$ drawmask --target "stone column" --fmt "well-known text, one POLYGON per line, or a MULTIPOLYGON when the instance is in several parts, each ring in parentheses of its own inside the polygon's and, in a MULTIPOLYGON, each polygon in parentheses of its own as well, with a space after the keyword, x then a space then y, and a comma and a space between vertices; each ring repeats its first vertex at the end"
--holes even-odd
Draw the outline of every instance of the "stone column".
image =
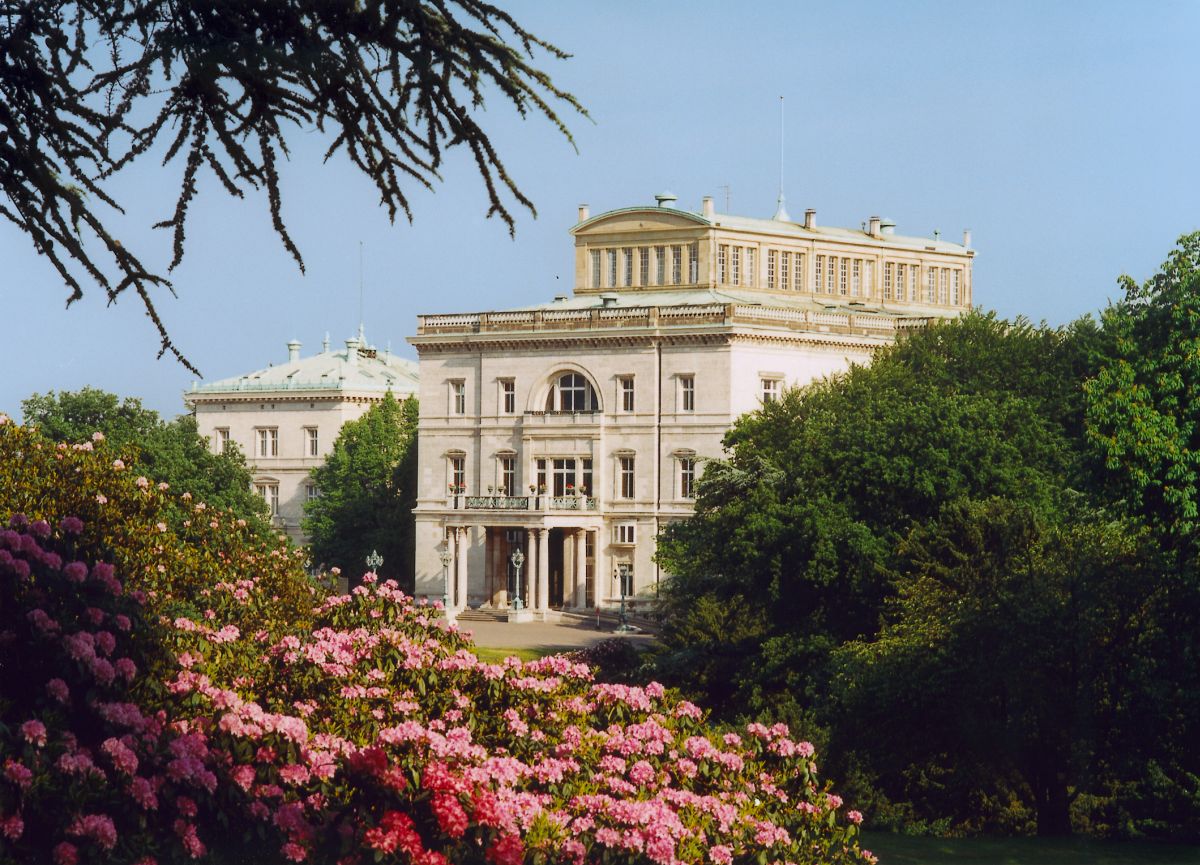
POLYGON ((445 540, 446 548, 451 557, 449 565, 444 568, 442 577, 444 582, 443 589, 446 595, 445 605, 448 617, 452 614, 456 607, 457 559, 457 533, 455 529, 449 527, 445 532, 445 540))
POLYGON ((582 529, 575 531, 574 601, 573 605, 575 609, 583 609, 586 604, 586 544, 587 530, 582 529))
POLYGON ((544 613, 548 610, 549 602, 549 529, 542 528, 538 530, 538 572, 537 595, 537 609, 544 613))
POLYGON ((457 589, 456 610, 462 610, 466 608, 468 595, 467 558, 468 556, 467 529, 463 527, 457 527, 455 531, 456 541, 456 577, 457 589))
MULTIPOLYGON (((593 590, 594 605, 601 608, 608 598, 607 589, 610 580, 613 564, 612 559, 602 535, 603 529, 597 532, 596 545, 596 559, 594 575, 593 590)), ((605 529, 612 530, 607 525, 605 529)))
POLYGON ((536 596, 533 587, 536 583, 537 567, 537 555, 538 549, 536 539, 536 529, 530 528, 526 530, 526 559, 522 582, 522 603, 526 609, 533 609, 536 596))
POLYGON ((574 551, 575 545, 575 532, 564 533, 563 554, 563 608, 570 608, 574 606, 575 600, 574 590, 575 586, 575 555, 574 551))
POLYGON ((502 608, 507 606, 507 561, 505 557, 505 547, 504 543, 506 536, 505 530, 500 528, 494 528, 489 530, 492 555, 491 564, 492 595, 490 600, 494 607, 502 608))

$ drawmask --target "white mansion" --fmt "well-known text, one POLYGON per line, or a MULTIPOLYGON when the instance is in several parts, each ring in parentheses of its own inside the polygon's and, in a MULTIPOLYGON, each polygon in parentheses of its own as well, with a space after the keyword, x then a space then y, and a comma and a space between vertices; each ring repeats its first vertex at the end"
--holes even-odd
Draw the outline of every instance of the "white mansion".
POLYGON ((299 543, 306 542, 300 525, 304 502, 318 495, 309 473, 324 462, 343 424, 360 417, 390 390, 398 400, 417 393, 416 363, 368 346, 360 329, 358 336, 345 341, 345 349, 330 350, 328 336, 319 354, 302 358, 300 341, 288 342, 288 361, 249 374, 192 387, 184 395, 185 404, 196 416, 199 432, 217 452, 235 442, 246 454, 256 492, 269 504, 273 524, 299 543))
POLYGON ((437 599, 447 592, 452 606, 509 607, 517 585, 511 553, 522 549, 522 601, 531 609, 611 607, 621 597, 621 573, 630 596, 653 598, 661 576, 653 558, 659 528, 692 513, 695 482, 704 458, 721 455, 721 438, 736 418, 793 387, 864 362, 906 328, 960 313, 971 305, 973 253, 968 244, 897 235, 891 222, 874 217, 860 230, 819 227, 811 209, 802 222, 746 218, 716 213, 708 197, 698 213, 680 209, 664 194, 655 206, 628 207, 593 216, 582 206, 575 227, 575 295, 525 309, 420 316, 412 342, 420 357, 419 485, 416 518, 416 592, 437 599))

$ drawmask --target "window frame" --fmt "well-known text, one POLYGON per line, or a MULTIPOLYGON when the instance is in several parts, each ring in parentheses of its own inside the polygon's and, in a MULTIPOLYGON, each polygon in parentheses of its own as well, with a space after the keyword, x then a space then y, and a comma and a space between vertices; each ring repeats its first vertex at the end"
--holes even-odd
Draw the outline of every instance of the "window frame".
POLYGON ((694 373, 688 373, 678 375, 679 389, 679 412, 684 413, 691 414, 695 412, 695 398, 696 394, 694 373))
POLYGON ((498 380, 499 390, 499 414, 510 415, 516 414, 516 404, 515 379, 511 378, 502 378, 498 380))
POLYGON ((448 414, 452 416, 466 416, 466 384, 465 379, 452 379, 448 381, 448 414))
POLYGON ((630 374, 626 374, 617 376, 617 404, 618 408, 621 413, 633 413, 636 407, 635 392, 635 377, 630 374))
POLYGON ((315 426, 304 426, 304 436, 305 458, 315 458, 320 456, 319 441, 319 428, 315 426))
POLYGON ((760 403, 763 405, 779 401, 782 395, 782 385, 783 381, 782 377, 775 375, 766 375, 760 375, 760 403))
POLYGON ((278 457, 278 427, 256 427, 256 458, 273 458, 278 457))
POLYGON ((619 454, 617 458, 616 485, 615 498, 624 501, 632 501, 636 496, 636 454, 619 454))

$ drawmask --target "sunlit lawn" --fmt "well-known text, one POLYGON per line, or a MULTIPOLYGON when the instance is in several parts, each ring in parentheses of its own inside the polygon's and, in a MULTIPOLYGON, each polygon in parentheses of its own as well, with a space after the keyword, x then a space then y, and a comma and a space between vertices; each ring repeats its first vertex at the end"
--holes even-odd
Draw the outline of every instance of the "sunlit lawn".
POLYGON ((494 648, 475 646, 473 651, 481 661, 492 663, 499 662, 510 656, 514 655, 523 661, 535 660, 556 652, 552 649, 526 648, 494 648))
POLYGON ((1103 841, 1079 838, 1061 839, 1017 838, 1006 839, 978 838, 954 839, 920 838, 884 833, 865 832, 862 845, 879 856, 880 865, 1200 865, 1200 846, 1149 842, 1103 841))

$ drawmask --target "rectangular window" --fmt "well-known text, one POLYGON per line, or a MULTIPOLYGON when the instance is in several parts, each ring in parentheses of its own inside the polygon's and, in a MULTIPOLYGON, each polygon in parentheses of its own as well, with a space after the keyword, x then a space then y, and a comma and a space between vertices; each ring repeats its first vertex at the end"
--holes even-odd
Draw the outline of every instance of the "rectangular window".
POLYGON ((465 456, 453 456, 449 458, 449 484, 451 493, 460 493, 465 492, 465 456))
POLYGON ((622 499, 633 499, 635 494, 635 458, 631 456, 623 456, 618 459, 618 497, 622 499))
POLYGON ((618 523, 614 525, 613 543, 621 545, 632 545, 636 543, 636 523, 618 523))
POLYGON ((805 254, 799 251, 795 256, 794 286, 796 291, 806 291, 805 254))
POLYGON ((731 252, 731 284, 736 285, 740 284, 740 257, 741 247, 733 246, 731 252))
POLYGON ((761 399, 763 404, 771 403, 778 400, 780 395, 781 383, 779 379, 775 378, 763 378, 760 380, 761 386, 761 399))
POLYGON ((607 287, 617 287, 618 283, 618 267, 617 269, 618 258, 617 249, 609 249, 606 251, 608 262, 608 278, 607 287))
POLYGON ((961 270, 954 269, 951 275, 951 304, 957 306, 961 304, 961 270))
POLYGON ((639 285, 646 286, 650 284, 650 247, 640 247, 639 252, 640 263, 639 272, 639 285))
POLYGON ((312 501, 319 497, 318 490, 316 484, 311 482, 306 484, 305 488, 306 498, 307 501, 312 501))
POLYGON ((601 254, 599 250, 593 250, 590 252, 591 264, 591 287, 596 288, 602 287, 601 254))
POLYGON ((727 284, 727 269, 728 253, 729 247, 726 245, 718 245, 718 283, 723 284, 727 284))
POLYGON ((791 253, 786 251, 781 253, 780 270, 780 289, 784 291, 789 290, 790 282, 791 253))
POLYGON ((936 268, 930 267, 927 270, 926 302, 931 304, 935 302, 936 282, 937 273, 936 268))
POLYGON ((696 284, 699 282, 698 243, 693 243, 688 246, 689 254, 689 284, 696 284))
POLYGON ((229 448, 229 428, 218 428, 214 430, 213 448, 215 453, 220 454, 226 452, 229 448))
POLYGON ((695 498, 695 459, 688 457, 683 457, 679 459, 680 476, 680 497, 686 499, 691 499, 695 498))
POLYGON ((680 408, 682 412, 694 412, 695 408, 695 381, 693 375, 680 376, 680 408))
POLYGON ((633 412, 635 404, 634 399, 634 378, 631 376, 623 376, 618 379, 619 384, 620 402, 622 412, 633 412))
POLYGON ((884 264, 883 285, 883 300, 892 300, 893 270, 893 264, 889 262, 884 264))
POLYGON ((754 286, 756 282, 755 257, 755 250, 752 248, 746 248, 745 253, 745 257, 744 284, 748 286, 754 286))
POLYGON ((829 256, 826 283, 826 293, 832 295, 836 293, 836 278, 837 263, 838 259, 834 256, 829 256))
POLYGON ((940 271, 940 277, 938 295, 938 303, 943 305, 947 303, 948 291, 948 278, 949 270, 943 267, 940 271))
POLYGON ((862 259, 853 259, 851 269, 851 295, 857 297, 861 295, 861 271, 862 259))
POLYGON ((847 295, 848 258, 839 258, 838 287, 838 292, 842 297, 847 295))
POLYGON ((591 458, 584 458, 580 460, 581 467, 579 492, 586 494, 593 491, 593 462, 591 458))
POLYGON ((656 267, 655 285, 666 285, 666 248, 662 246, 655 247, 656 267))
POLYGON ((450 382, 451 410, 451 414, 458 415, 466 415, 466 407, 465 384, 463 380, 455 380, 450 382))
POLYGON ((672 258, 672 284, 680 284, 682 281, 682 246, 671 246, 672 258))
POLYGON ((536 459, 536 491, 543 492, 547 489, 547 463, 545 459, 536 459))
POLYGON ((279 487, 277 483, 255 483, 256 492, 261 496, 268 507, 271 518, 278 516, 279 508, 279 487))
POLYGON ((305 437, 305 455, 308 457, 319 457, 319 437, 318 428, 314 427, 304 427, 305 437))
POLYGON ((509 496, 515 496, 517 488, 516 485, 516 457, 507 455, 499 457, 500 479, 500 491, 509 496))
POLYGON ((776 278, 777 252, 774 250, 769 250, 767 256, 767 288, 772 290, 776 288, 776 278))
POLYGON ((575 470, 575 460, 570 458, 558 458, 552 460, 552 482, 553 486, 552 495, 559 497, 575 494, 576 477, 575 470))
POLYGON ((815 282, 817 294, 821 291, 823 283, 823 272, 825 256, 821 255, 817 255, 815 259, 815 282))
POLYGON ((515 382, 511 379, 504 379, 500 381, 501 395, 501 411, 505 414, 514 414, 516 410, 515 389, 515 382))
POLYGON ((871 297, 873 290, 873 260, 865 260, 863 270, 863 297, 871 297))
POLYGON ((278 454, 278 431, 274 428, 259 428, 256 430, 257 438, 257 448, 256 452, 258 457, 276 457, 278 454))
POLYGON ((627 287, 632 286, 633 282, 633 248, 627 247, 622 249, 624 266, 623 273, 623 285, 627 287))

